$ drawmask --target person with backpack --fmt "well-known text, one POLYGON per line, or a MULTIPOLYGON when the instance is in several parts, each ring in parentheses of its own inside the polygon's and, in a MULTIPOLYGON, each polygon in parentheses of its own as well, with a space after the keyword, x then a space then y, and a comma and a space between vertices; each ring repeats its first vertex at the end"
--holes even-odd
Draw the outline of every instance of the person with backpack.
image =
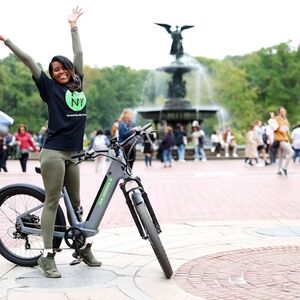
MULTIPOLYGON (((92 149, 95 149, 93 150, 98 151, 107 150, 109 143, 109 141, 107 137, 104 133, 102 129, 98 129, 96 133, 96 135, 93 140, 92 149)), ((106 157, 102 155, 100 155, 95 158, 95 172, 97 173, 104 174, 105 170, 106 157)))

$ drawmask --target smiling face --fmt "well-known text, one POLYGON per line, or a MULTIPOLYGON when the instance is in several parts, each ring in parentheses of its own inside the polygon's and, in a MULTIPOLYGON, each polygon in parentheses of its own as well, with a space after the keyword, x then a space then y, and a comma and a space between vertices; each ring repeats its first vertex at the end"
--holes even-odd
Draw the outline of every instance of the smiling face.
POLYGON ((54 61, 51 63, 52 67, 52 73, 51 75, 54 80, 63 85, 67 84, 70 80, 71 76, 70 70, 65 67, 62 63, 57 61, 54 61))

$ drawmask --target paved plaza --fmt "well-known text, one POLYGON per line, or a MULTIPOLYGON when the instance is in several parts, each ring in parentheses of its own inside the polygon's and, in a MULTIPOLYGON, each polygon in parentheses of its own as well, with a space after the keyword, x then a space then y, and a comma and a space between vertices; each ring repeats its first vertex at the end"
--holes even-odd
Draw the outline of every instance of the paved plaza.
MULTIPOLYGON (((206 162, 188 161, 184 163, 174 162, 172 168, 163 168, 159 161, 154 161, 152 167, 146 167, 142 161, 137 161, 134 166, 134 173, 140 176, 162 227, 161 238, 174 270, 174 275, 170 280, 164 277, 148 241, 142 240, 139 235, 120 191, 117 191, 105 215, 98 235, 93 238, 93 250, 96 257, 102 260, 103 264, 102 268, 90 268, 83 263, 75 266, 70 266, 72 250, 65 250, 57 254, 56 259, 63 278, 57 279, 48 279, 43 276, 39 267, 27 268, 16 266, 0 256, 0 300, 30 299, 59 300, 133 299, 138 300, 151 299, 180 300, 205 299, 212 300, 223 299, 227 300, 280 299, 300 299, 300 164, 291 164, 288 177, 280 177, 276 175, 276 166, 260 167, 245 167, 242 160, 210 160, 206 162)), ((101 176, 94 172, 94 162, 90 161, 81 164, 81 196, 86 215, 99 187, 101 176)), ((27 173, 22 175, 19 162, 10 160, 8 164, 8 173, 0 173, 0 187, 13 183, 21 182, 32 183, 42 187, 41 177, 33 171, 38 161, 30 160, 27 173)))

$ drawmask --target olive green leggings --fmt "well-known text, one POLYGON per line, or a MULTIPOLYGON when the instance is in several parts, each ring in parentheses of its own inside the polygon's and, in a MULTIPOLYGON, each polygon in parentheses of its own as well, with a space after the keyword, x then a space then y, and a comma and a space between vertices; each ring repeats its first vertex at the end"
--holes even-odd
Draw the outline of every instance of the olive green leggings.
POLYGON ((60 151, 48 149, 43 149, 40 154, 41 171, 46 195, 44 207, 41 218, 41 224, 43 240, 45 249, 52 249, 53 245, 52 243, 57 209, 58 208, 59 200, 62 190, 63 184, 65 184, 69 195, 72 202, 73 208, 77 208, 80 204, 80 183, 79 166, 74 165, 75 160, 69 157, 76 152, 72 151, 60 151))

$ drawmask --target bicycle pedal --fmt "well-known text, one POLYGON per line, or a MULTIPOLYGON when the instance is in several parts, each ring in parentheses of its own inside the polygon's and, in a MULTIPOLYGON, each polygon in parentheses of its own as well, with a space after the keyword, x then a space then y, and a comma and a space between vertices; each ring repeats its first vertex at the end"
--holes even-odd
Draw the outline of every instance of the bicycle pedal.
POLYGON ((79 264, 82 262, 82 258, 79 258, 74 260, 69 264, 72 266, 79 264))

